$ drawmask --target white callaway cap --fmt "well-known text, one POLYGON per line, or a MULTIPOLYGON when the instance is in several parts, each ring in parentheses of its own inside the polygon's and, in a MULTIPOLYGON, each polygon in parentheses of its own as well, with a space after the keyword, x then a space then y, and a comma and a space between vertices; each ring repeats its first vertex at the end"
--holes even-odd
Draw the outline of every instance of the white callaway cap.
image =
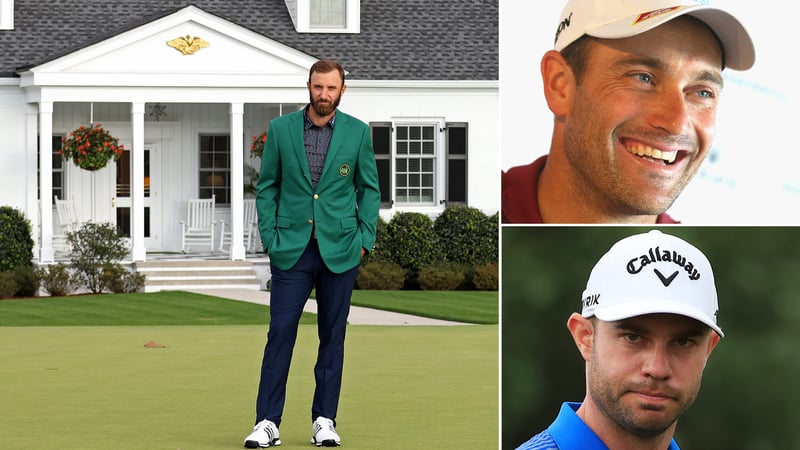
POLYGON ((755 51, 753 42, 743 25, 733 16, 721 9, 710 6, 708 0, 571 0, 566 5, 559 20, 555 40, 555 50, 560 51, 584 35, 608 39, 616 39, 634 36, 652 29, 677 17, 688 14, 704 22, 717 36, 723 47, 725 66, 738 70, 746 70, 752 67, 755 61, 755 51))
POLYGON ((721 336, 725 336, 717 323, 718 303, 712 268, 708 260, 700 250, 680 238, 655 230, 625 238, 612 246, 600 259, 593 268, 582 297, 582 316, 587 318, 594 316, 603 321, 616 321, 646 314, 667 313, 687 316, 707 325, 721 336))

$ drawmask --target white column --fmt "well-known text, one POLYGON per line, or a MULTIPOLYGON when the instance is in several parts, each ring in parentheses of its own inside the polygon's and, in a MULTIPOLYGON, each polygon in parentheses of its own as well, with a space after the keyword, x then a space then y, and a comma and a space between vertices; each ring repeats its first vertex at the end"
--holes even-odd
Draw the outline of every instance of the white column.
POLYGON ((40 253, 41 245, 41 220, 40 203, 38 197, 38 179, 37 166, 39 161, 37 151, 38 123, 38 109, 37 104, 31 103, 26 104, 25 131, 26 184, 24 187, 26 194, 26 215, 31 222, 31 226, 34 242, 33 254, 38 258, 40 253))
POLYGON ((132 244, 132 261, 146 261, 146 249, 144 241, 144 220, 145 216, 144 199, 144 122, 145 104, 141 102, 132 103, 131 115, 132 127, 131 172, 131 212, 132 228, 131 232, 132 244))
POLYGON ((231 123, 231 144, 230 148, 231 156, 231 245, 230 260, 245 260, 245 250, 243 242, 243 199, 244 193, 243 184, 244 158, 243 121, 244 107, 243 103, 234 103, 230 105, 231 123))
POLYGON ((53 202, 52 179, 52 143, 51 138, 53 130, 53 102, 39 102, 39 146, 40 186, 41 232, 40 263, 54 263, 54 251, 52 242, 53 236, 53 221, 52 212, 53 202))

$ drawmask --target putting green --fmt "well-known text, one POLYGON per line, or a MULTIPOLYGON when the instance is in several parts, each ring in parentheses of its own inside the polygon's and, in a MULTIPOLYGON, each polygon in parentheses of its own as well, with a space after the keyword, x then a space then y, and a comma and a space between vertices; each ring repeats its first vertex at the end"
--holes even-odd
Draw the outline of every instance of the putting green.
MULTIPOLYGON (((19 449, 43 446, 64 449, 239 449, 253 422, 255 393, 267 326, 241 325, 213 326, 64 327, 0 327, 0 442, 3 448, 19 449), (165 348, 145 348, 150 340, 165 348)), ((337 427, 346 449, 498 448, 498 326, 422 327, 349 326, 343 388, 337 427)), ((281 428, 282 449, 310 449, 310 409, 317 341, 315 325, 301 325, 288 386, 287 401, 281 428)))

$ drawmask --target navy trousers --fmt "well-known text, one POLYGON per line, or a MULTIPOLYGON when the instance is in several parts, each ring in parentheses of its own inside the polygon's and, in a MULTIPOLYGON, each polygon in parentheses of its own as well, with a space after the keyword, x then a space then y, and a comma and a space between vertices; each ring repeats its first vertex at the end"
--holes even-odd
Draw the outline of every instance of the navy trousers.
POLYGON ((342 273, 332 273, 322 260, 316 240, 312 239, 298 262, 290 269, 285 271, 272 266, 272 281, 270 297, 270 321, 262 364, 256 407, 256 424, 265 418, 280 426, 285 400, 286 386, 293 350, 296 340, 299 320, 304 306, 313 288, 316 288, 319 346, 314 373, 316 385, 312 406, 312 421, 321 416, 332 419, 336 418, 341 387, 346 323, 349 311, 351 294, 358 274, 358 266, 342 273))

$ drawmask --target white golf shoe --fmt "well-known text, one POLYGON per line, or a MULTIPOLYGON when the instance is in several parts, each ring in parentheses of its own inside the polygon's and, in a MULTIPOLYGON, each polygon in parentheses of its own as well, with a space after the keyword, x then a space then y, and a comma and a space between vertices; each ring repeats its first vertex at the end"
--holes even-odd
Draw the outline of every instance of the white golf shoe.
POLYGON ((245 448, 265 448, 273 446, 277 446, 281 444, 279 431, 277 426, 271 421, 265 419, 254 426, 253 431, 245 438, 244 445, 245 448))
POLYGON ((331 447, 340 446, 341 444, 341 440, 335 429, 333 420, 323 417, 319 417, 312 423, 312 437, 311 442, 317 446, 331 447))

